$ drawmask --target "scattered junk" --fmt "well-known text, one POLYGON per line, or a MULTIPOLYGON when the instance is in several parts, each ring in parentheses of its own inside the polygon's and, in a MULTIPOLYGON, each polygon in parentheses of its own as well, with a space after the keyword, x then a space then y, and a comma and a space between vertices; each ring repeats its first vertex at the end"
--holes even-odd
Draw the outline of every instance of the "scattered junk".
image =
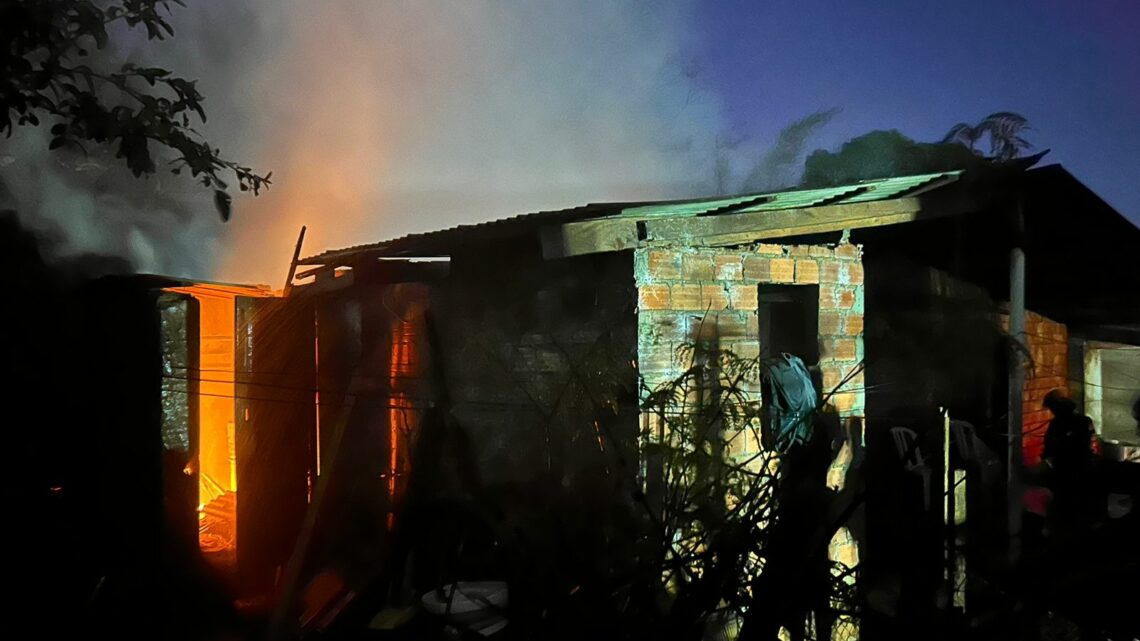
POLYGON ((388 633, 406 628, 417 614, 417 607, 404 607, 398 608, 386 607, 375 615, 370 621, 367 629, 381 633, 388 633))
MULTIPOLYGON (((400 628, 415 609, 487 637, 505 629, 508 585, 516 602, 532 595, 515 587, 525 570, 493 583, 461 579, 500 575, 502 541, 577 505, 575 494, 616 501, 645 479, 637 447, 640 393, 685 371, 677 348, 699 340, 746 359, 781 356, 799 390, 817 383, 847 456, 832 465, 841 478, 858 462, 889 467, 899 474, 867 477, 867 501, 851 520, 851 535, 829 547, 829 556, 857 564, 864 544, 875 553, 865 575, 884 586, 903 576, 922 585, 965 573, 942 568, 945 547, 968 541, 956 563, 981 562, 975 541, 1018 536, 1021 501, 984 498, 975 511, 976 485, 991 488, 1041 456, 1043 394, 1056 387, 1076 390, 1083 407, 1100 407, 1103 426, 1119 404, 1104 381, 1140 380, 1140 301, 1133 257, 1140 231, 1059 166, 976 175, 959 171, 871 180, 838 187, 680 201, 599 204, 466 226, 300 257, 300 241, 285 291, 148 277, 115 280, 104 287, 134 292, 131 310, 106 300, 98 356, 120 365, 102 384, 108 390, 149 379, 154 397, 100 405, 105 433, 130 424, 132 438, 161 437, 163 478, 149 478, 165 496, 138 495, 116 508, 139 510, 161 498, 169 519, 229 578, 236 594, 277 595, 276 611, 300 635, 358 617, 362 627, 400 628), (150 324, 117 326, 110 320, 128 312, 144 314, 150 324), (928 509, 948 493, 964 505, 928 509), (141 352, 129 360, 115 353, 126 344, 141 352)), ((1131 468, 1135 433, 1112 426, 1104 449, 1131 468)), ((137 471, 149 464, 137 450, 107 464, 137 471)), ((804 398, 778 395, 791 419, 807 406, 804 398)), ((787 442, 808 438, 795 424, 780 422, 787 442)), ((954 594, 988 589, 963 577, 954 594)), ((761 444, 750 440, 732 455, 754 456, 761 444)), ((871 612, 867 630, 890 625, 871 612)))
POLYGON ((493 636, 506 628, 509 622, 504 614, 509 602, 507 585, 503 582, 457 582, 426 593, 421 598, 422 606, 427 613, 445 620, 451 625, 469 630, 485 637, 493 636))
POLYGON ((1128 494, 1112 493, 1107 494, 1107 512, 1110 519, 1120 519, 1125 517, 1131 513, 1133 508, 1132 496, 1128 494))
POLYGON ((1115 439, 1100 440, 1100 446, 1102 451, 1102 455, 1107 459, 1122 462, 1133 462, 1140 463, 1140 444, 1134 441, 1128 442, 1115 439))
POLYGON ((302 612, 300 618, 300 628, 305 629, 327 629, 348 604, 356 595, 354 591, 347 588, 343 579, 336 572, 326 571, 320 573, 309 582, 301 596, 302 612))

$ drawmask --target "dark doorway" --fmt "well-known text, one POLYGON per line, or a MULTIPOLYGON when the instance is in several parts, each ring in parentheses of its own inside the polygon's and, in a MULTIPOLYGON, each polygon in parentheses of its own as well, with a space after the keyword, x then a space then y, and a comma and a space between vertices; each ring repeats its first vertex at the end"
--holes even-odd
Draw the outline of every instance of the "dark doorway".
POLYGON ((819 360, 818 322, 819 288, 813 285, 759 285, 758 312, 759 338, 762 358, 770 358, 786 353, 800 357, 808 366, 816 364, 819 360))

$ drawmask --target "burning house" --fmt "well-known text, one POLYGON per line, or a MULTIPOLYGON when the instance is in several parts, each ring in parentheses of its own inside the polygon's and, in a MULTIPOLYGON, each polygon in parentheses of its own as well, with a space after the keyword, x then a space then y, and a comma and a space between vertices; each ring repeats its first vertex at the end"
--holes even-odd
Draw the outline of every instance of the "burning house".
POLYGON ((311 338, 308 351, 299 353, 291 343, 306 331, 312 336, 311 322, 296 327, 277 313, 285 301, 267 288, 174 280, 160 276, 107 277, 88 289, 85 296, 89 358, 115 365, 93 385, 90 406, 107 471, 100 484, 116 497, 108 500, 111 513, 121 509, 124 523, 139 519, 157 499, 163 506, 166 533, 179 541, 194 541, 208 561, 230 579, 244 578, 241 589, 270 586, 276 569, 291 550, 297 532, 279 524, 299 521, 305 512, 312 473, 307 457, 315 404, 310 372, 314 366, 311 338), (252 425, 272 426, 272 438, 252 425), (286 438, 284 425, 292 425, 295 438, 286 438), (162 451, 161 464, 156 468, 152 453, 162 451), (287 335, 289 348, 273 342, 287 335), (236 540, 246 543, 239 558, 236 540), (161 498, 148 488, 160 488, 161 498), (296 363, 287 356, 304 356, 296 363))
MULTIPOLYGON (((399 518, 427 519, 424 531, 443 538, 463 532, 460 503, 407 516, 399 512, 409 491, 470 498, 497 491, 511 495, 518 514, 555 509, 588 518, 644 480, 638 440, 647 418, 638 408, 645 391, 684 372, 677 347, 706 340, 745 359, 793 353, 815 368, 845 437, 828 473, 829 485, 841 487, 854 464, 890 460, 899 474, 867 474, 867 501, 829 545, 832 559, 849 566, 866 562, 868 586, 922 554, 939 566, 942 514, 936 507, 901 516, 896 505, 941 505, 945 494, 967 507, 973 542, 1018 529, 1003 479, 1040 455, 1043 394, 1060 387, 1083 401, 1105 439, 1132 437, 1119 406, 1135 397, 1140 305, 1131 293, 1139 276, 1130 257, 1140 231, 1059 166, 895 177, 836 187, 678 201, 595 204, 409 236, 298 259, 287 297, 259 288, 162 281, 138 282, 158 331, 147 334, 161 355, 137 360, 135 373, 161 364, 161 404, 131 420, 146 421, 164 452, 166 507, 177 529, 196 530, 201 551, 236 570, 246 585, 298 591, 317 570, 335 568, 339 587, 309 613, 311 621, 355 586, 368 584, 395 553, 427 542, 390 539, 399 518), (535 492, 535 486, 592 499, 581 504, 535 492), (906 540, 915 527, 929 529, 935 543, 906 540), (959 476, 971 479, 969 491, 943 492, 959 476), (950 438, 946 418, 972 426, 950 438)), ((422 561, 401 580, 430 584, 453 577, 422 561)), ((745 459, 764 445, 744 437, 730 454, 745 459)), ((138 339, 127 330, 107 325, 109 345, 138 339)))

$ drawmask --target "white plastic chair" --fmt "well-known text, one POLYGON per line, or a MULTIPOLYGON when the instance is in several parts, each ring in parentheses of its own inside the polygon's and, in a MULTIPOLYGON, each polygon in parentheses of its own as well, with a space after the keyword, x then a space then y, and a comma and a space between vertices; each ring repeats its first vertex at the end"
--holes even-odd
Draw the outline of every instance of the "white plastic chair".
POLYGON ((905 427, 894 427, 890 430, 899 458, 903 461, 906 471, 920 476, 923 481, 923 498, 924 510, 930 510, 932 470, 922 454, 921 449, 917 444, 917 435, 912 429, 905 427))
POLYGON ((994 478, 994 474, 1000 467, 1000 463, 996 455, 977 437, 975 428, 970 422, 959 420, 951 420, 950 424, 953 438, 961 461, 978 465, 982 487, 989 488, 994 478))

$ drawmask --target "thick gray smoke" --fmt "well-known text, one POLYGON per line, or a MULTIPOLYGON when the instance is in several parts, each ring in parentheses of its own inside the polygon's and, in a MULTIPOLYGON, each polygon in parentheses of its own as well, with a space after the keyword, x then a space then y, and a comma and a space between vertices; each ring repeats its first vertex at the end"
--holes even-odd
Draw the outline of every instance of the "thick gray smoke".
POLYGON ((203 274, 208 270, 210 257, 216 255, 216 216, 211 218, 200 189, 172 175, 161 174, 149 180, 136 179, 112 154, 91 148, 88 154, 48 151, 46 131, 19 129, 11 139, 5 140, 0 156, 0 209, 15 209, 23 226, 44 240, 41 248, 51 259, 86 254, 121 257, 136 271, 157 273, 203 274))
MULTIPOLYGON (((41 249, 51 259, 86 254, 122 258, 136 271, 208 278, 220 254, 220 239, 226 231, 211 204, 211 193, 185 176, 176 176, 165 170, 166 157, 159 155, 159 172, 148 178, 135 178, 111 149, 88 144, 84 151, 48 149, 50 120, 37 127, 16 128, 11 139, 0 139, 0 209, 15 209, 23 226, 42 238, 41 249)), ((258 43, 252 14, 232 10, 226 20, 192 6, 175 12, 176 38, 163 42, 147 42, 141 33, 121 27, 113 32, 113 46, 95 52, 88 64, 110 70, 125 62, 165 67, 184 77, 196 79, 211 93, 206 106, 217 109, 204 128, 213 144, 225 147, 225 153, 243 160, 251 148, 236 134, 246 119, 236 100, 240 70, 234 65, 240 47, 256 52, 258 43)))
POLYGON ((790 124, 780 131, 774 145, 764 153, 743 180, 741 191, 748 192, 758 192, 785 189, 800 183, 803 172, 803 164, 809 139, 836 116, 840 111, 837 107, 813 113, 790 124))
POLYGON ((68 251, 99 251, 127 257, 141 270, 280 285, 299 226, 309 225, 306 253, 453 225, 591 201, 691 195, 712 189, 715 136, 721 125, 717 103, 685 74, 687 3, 472 0, 461 2, 417 0, 265 0, 252 4, 214 0, 175 10, 175 39, 157 46, 149 42, 130 54, 199 80, 211 121, 201 130, 229 156, 274 174, 274 186, 262 197, 237 196, 233 221, 226 226, 216 219, 208 193, 165 173, 150 182, 138 181, 106 159, 59 161, 27 133, 5 145, 0 176, 28 225, 58 230, 68 251))

